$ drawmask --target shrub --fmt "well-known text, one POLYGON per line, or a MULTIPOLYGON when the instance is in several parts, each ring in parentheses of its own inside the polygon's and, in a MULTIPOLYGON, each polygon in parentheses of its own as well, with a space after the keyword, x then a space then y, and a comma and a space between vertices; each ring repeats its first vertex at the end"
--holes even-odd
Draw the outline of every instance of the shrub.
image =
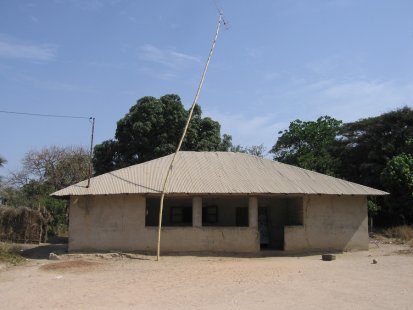
POLYGON ((0 262, 10 263, 11 264, 16 265, 24 260, 25 259, 21 256, 15 253, 14 254, 14 250, 12 246, 6 243, 0 243, 0 262))
POLYGON ((35 210, 25 207, 13 208, 15 207, 0 206, 0 240, 11 242, 38 243, 46 241, 48 225, 50 218, 49 214, 45 208, 40 208, 40 210, 35 210))
POLYGON ((404 225, 402 226, 398 226, 390 228, 387 229, 383 232, 385 236, 392 238, 396 238, 404 241, 409 242, 413 239, 413 226, 404 225))

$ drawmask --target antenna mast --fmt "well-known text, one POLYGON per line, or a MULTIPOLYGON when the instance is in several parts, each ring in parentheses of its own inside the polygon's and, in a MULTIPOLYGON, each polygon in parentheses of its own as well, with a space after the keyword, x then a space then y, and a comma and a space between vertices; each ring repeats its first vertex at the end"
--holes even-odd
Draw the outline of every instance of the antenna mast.
POLYGON ((167 183, 176 157, 179 152, 187 131, 194 109, 199 97, 209 65, 216 43, 218 37, 221 24, 225 23, 222 12, 219 12, 219 17, 215 35, 209 54, 207 61, 205 65, 197 91, 190 110, 189 114, 183 133, 176 150, 172 158, 165 176, 163 183, 160 202, 159 219, 158 227, 157 246, 157 261, 161 260, 160 259, 160 244, 161 240, 162 220, 164 201, 166 191, 167 187, 167 183))
POLYGON ((89 119, 92 123, 91 134, 91 138, 90 149, 89 158, 88 175, 88 179, 87 186, 85 187, 89 188, 90 186, 90 182, 92 171, 92 167, 93 149, 94 129, 95 125, 95 117, 90 117, 89 119))

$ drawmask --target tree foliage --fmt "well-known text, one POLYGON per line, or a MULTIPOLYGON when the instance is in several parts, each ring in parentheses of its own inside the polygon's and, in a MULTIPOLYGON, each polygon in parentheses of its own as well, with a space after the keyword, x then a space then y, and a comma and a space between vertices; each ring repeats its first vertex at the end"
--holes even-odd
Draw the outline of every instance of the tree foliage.
POLYGON ((387 202, 386 207, 383 211, 388 215, 399 215, 402 221, 406 224, 406 220, 413 223, 413 155, 403 153, 403 154, 395 156, 390 160, 389 160, 381 174, 381 181, 385 189, 391 193, 391 197, 387 202))
POLYGON ((390 197, 382 198, 378 197, 369 203, 369 211, 371 215, 377 215, 378 223, 382 225, 398 224, 406 222, 413 223, 412 176, 412 170, 411 161, 413 153, 413 110, 407 107, 376 116, 349 123, 343 123, 328 116, 320 117, 316 121, 304 122, 297 120, 291 123, 288 129, 280 132, 281 135, 271 151, 274 155, 274 159, 308 169, 340 177, 355 182, 387 191, 391 193, 390 197))
MULTIPOLYGON (((0 155, 0 168, 4 166, 4 165, 7 161, 2 157, 0 155)), ((0 187, 1 189, 2 176, 0 176, 0 187)))
POLYGON ((258 145, 246 146, 237 145, 233 146, 234 145, 230 145, 229 150, 232 152, 236 152, 245 153, 251 155, 257 156, 263 158, 266 154, 266 149, 264 145, 262 144, 258 145))
POLYGON ((296 120, 291 122, 288 129, 279 132, 280 136, 270 152, 274 154, 274 160, 298 166, 307 169, 331 175, 335 175, 336 159, 332 154, 332 150, 336 140, 336 137, 342 125, 342 122, 331 117, 327 116, 323 116, 314 121, 308 121, 304 122, 300 120, 296 120))
POLYGON ((87 151, 80 147, 62 147, 52 146, 38 151, 34 150, 27 152, 22 161, 23 165, 22 171, 12 172, 8 178, 6 186, 2 186, 0 190, 0 195, 5 204, 16 207, 26 206, 37 209, 44 206, 51 213, 52 217, 50 228, 55 232, 62 226, 67 225, 67 214, 66 210, 67 206, 65 201, 55 199, 49 196, 53 192, 78 182, 87 178, 89 166, 89 156, 87 151))
MULTIPOLYGON (((100 174, 120 168, 154 159, 173 153, 181 136, 189 113, 184 107, 179 96, 171 94, 163 96, 158 99, 153 97, 144 97, 140 99, 136 103, 123 118, 118 121, 114 139, 105 141, 95 146, 93 159, 95 174, 100 174)), ((220 124, 208 117, 203 118, 201 107, 196 105, 187 134, 182 146, 182 150, 203 151, 215 151, 226 150, 231 140, 231 136, 225 135, 221 140, 220 129, 220 124)))
POLYGON ((342 177, 357 182, 370 186, 382 188, 380 174, 386 166, 388 161, 394 157, 403 153, 408 154, 413 154, 413 110, 405 106, 404 108, 389 112, 376 117, 371 117, 354 122, 345 124, 341 127, 339 138, 340 142, 338 155, 341 160, 338 169, 342 177))
POLYGON ((4 158, 0 157, 0 167, 3 167, 6 162, 7 162, 4 158))

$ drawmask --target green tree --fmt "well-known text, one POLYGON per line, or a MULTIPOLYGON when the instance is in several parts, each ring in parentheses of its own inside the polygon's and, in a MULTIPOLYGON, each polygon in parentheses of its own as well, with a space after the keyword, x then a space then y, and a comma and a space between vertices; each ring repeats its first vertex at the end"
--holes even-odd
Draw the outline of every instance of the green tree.
MULTIPOLYGON (((95 146, 93 163, 96 175, 124 167, 161 157, 173 153, 182 134, 189 113, 184 107, 179 96, 171 94, 163 96, 158 99, 153 97, 144 97, 138 100, 136 104, 130 108, 129 112, 124 117, 118 121, 114 139, 105 141, 95 146)), ((182 150, 203 151, 217 151, 226 149, 231 140, 231 136, 225 135, 222 140, 220 134, 220 124, 208 117, 203 118, 201 107, 196 105, 188 130, 187 135, 182 146, 182 150)))
POLYGON ((386 113, 376 117, 365 118, 355 122, 347 123, 342 126, 339 134, 340 138, 339 152, 335 155, 341 159, 338 168, 341 176, 349 180, 378 188, 383 188, 380 176, 389 161, 394 157, 403 153, 408 154, 413 154, 413 109, 406 107, 400 109, 386 113))
POLYGON ((391 196, 387 200, 383 211, 385 215, 391 218, 393 222, 413 223, 413 156, 404 153, 393 157, 391 160, 390 159, 381 174, 381 181, 385 189, 391 193, 391 196))
POLYGON ((295 165, 307 169, 331 175, 335 175, 337 163, 337 158, 333 155, 333 151, 336 141, 336 137, 342 125, 342 122, 331 117, 327 116, 323 116, 314 121, 308 121, 304 122, 300 120, 296 120, 291 122, 288 129, 279 132, 280 136, 270 152, 274 154, 274 159, 284 163, 295 165))

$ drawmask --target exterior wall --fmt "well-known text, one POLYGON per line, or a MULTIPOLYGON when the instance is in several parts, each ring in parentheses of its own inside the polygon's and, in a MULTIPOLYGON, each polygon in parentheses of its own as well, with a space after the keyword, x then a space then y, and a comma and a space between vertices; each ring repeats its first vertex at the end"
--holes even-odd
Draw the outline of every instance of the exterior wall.
MULTIPOLYGON (((69 251, 106 251, 111 250, 144 251, 156 251, 157 227, 145 227, 145 198, 137 195, 114 195, 110 196, 86 196, 70 197, 69 251)), ((318 196, 312 195, 303 197, 303 225, 291 226, 284 226, 284 249, 288 251, 300 251, 324 249, 350 250, 355 249, 368 249, 367 198, 359 196, 318 196)), ((259 252, 259 235, 257 225, 257 199, 253 197, 249 200, 249 227, 201 227, 201 214, 202 199, 196 196, 193 200, 193 206, 199 210, 193 213, 193 227, 164 227, 162 234, 161 250, 167 252, 203 251, 222 252, 259 252)))
MULTIPOLYGON (((146 251, 156 251, 157 227, 145 227, 145 198, 137 195, 110 195, 108 196, 83 196, 71 197, 70 203, 69 234, 69 251, 89 251, 98 250, 102 251, 113 250, 146 251)), ((162 230, 161 250, 168 252, 193 251, 240 252, 259 252, 258 232, 256 228, 244 227, 167 227, 162 230)), ((196 220, 197 225, 200 220, 196 220)))
POLYGON ((367 250, 369 241, 368 234, 367 199, 365 196, 334 196, 310 195, 303 198, 303 211, 304 225, 300 226, 285 226, 285 232, 284 249, 288 251, 295 251, 324 249, 347 250, 367 250))

